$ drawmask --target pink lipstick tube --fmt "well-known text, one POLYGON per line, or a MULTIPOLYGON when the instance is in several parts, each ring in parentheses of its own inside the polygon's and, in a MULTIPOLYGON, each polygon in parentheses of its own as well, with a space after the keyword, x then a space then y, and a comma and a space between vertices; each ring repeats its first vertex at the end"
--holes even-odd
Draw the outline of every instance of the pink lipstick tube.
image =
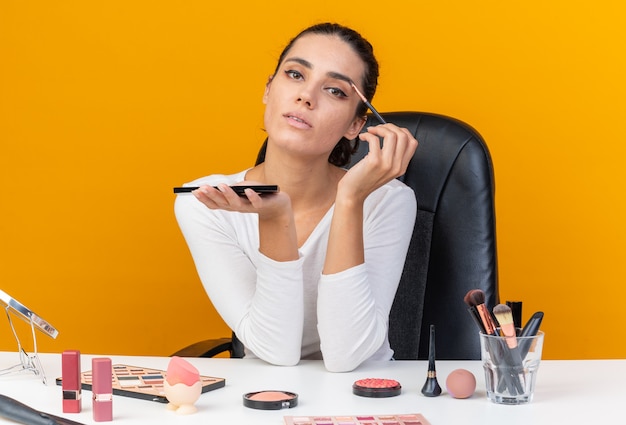
POLYGON ((93 419, 97 422, 112 421, 112 368, 111 359, 107 358, 92 358, 92 367, 93 415, 93 419))
POLYGON ((76 350, 67 350, 62 353, 62 408, 64 413, 79 413, 81 410, 81 377, 80 356, 80 352, 76 350))

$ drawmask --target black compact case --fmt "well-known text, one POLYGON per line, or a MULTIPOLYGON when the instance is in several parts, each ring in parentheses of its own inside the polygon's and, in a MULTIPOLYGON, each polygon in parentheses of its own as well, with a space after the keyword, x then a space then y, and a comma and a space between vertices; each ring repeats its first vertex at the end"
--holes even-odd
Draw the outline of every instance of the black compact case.
POLYGON ((401 386, 399 382, 389 379, 374 379, 370 378, 356 381, 353 385, 353 394, 364 397, 379 398, 398 396, 401 392, 401 386))
POLYGON ((286 408, 291 408, 297 406, 298 402, 298 395, 295 393, 283 391, 276 391, 267 390, 248 393, 243 396, 243 402, 244 406, 255 409, 264 410, 278 410, 286 408))

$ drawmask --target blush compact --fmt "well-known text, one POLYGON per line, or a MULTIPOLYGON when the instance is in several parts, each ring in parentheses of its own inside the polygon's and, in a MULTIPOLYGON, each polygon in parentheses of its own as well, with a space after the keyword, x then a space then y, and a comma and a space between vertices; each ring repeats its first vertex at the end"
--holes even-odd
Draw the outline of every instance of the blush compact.
POLYGON ((376 398, 391 397, 399 395, 401 392, 401 386, 398 381, 390 379, 370 378, 358 380, 353 384, 353 394, 360 396, 376 398))
POLYGON ((264 410, 279 410, 285 408, 291 408, 297 406, 298 400, 298 395, 295 393, 284 391, 267 390, 248 393, 243 396, 243 402, 244 406, 255 409, 264 410))

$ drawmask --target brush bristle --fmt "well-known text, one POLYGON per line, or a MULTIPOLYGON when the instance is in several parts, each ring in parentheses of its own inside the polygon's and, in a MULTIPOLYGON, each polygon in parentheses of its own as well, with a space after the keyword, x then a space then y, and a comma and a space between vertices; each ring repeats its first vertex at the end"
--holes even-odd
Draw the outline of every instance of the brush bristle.
POLYGON ((367 99, 360 91, 352 81, 351 85, 354 89, 358 96, 364 103, 366 103, 368 102, 367 99))
POLYGON ((474 306, 471 302, 470 295, 473 290, 471 290, 467 292, 467 293, 464 297, 464 302, 470 307, 474 307, 474 306))
POLYGON ((485 292, 479 289, 473 289, 468 292, 465 297, 465 301, 468 306, 475 306, 480 305, 485 303, 485 292))
POLYGON ((493 312, 501 327, 502 326, 513 324, 513 318, 511 308, 508 306, 503 304, 499 304, 494 307, 493 312))

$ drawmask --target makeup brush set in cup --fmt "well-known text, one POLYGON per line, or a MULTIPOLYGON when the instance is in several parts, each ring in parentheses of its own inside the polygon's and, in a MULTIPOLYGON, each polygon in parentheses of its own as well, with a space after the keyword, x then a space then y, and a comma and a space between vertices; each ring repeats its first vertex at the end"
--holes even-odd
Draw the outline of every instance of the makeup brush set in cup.
POLYGON ((521 302, 511 302, 496 305, 491 312, 485 304, 485 293, 479 289, 474 289, 467 293, 464 300, 469 307, 468 311, 475 322, 480 332, 481 356, 485 373, 485 380, 487 396, 491 401, 500 404, 524 404, 532 401, 537 373, 541 358, 544 334, 539 328, 543 319, 543 312, 535 312, 522 328, 521 323, 521 302))

